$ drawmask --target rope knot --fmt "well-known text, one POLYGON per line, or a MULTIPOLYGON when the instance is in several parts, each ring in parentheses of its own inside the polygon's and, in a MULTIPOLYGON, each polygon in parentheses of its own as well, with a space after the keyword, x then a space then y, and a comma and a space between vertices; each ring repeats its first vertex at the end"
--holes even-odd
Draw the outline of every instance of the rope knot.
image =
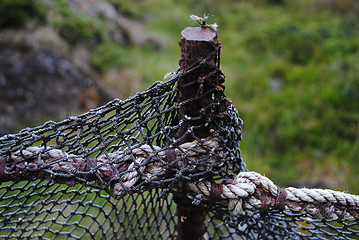
POLYGON ((222 200, 221 195, 223 187, 223 185, 221 184, 212 183, 211 185, 210 196, 210 200, 215 202, 216 201, 220 201, 222 200))
POLYGON ((281 188, 278 185, 277 187, 278 193, 276 199, 275 198, 275 203, 274 208, 282 211, 285 209, 285 203, 287 195, 286 190, 281 188))

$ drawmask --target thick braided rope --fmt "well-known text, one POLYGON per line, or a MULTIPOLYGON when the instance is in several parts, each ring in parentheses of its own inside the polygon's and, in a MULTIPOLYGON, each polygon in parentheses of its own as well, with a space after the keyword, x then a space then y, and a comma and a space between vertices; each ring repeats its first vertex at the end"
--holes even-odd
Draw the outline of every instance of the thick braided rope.
MULTIPOLYGON (((288 188, 282 189, 277 186, 269 179, 255 172, 241 172, 231 181, 229 181, 225 184, 217 184, 206 181, 194 183, 187 183, 188 189, 195 194, 189 195, 190 196, 201 194, 204 199, 211 200, 215 191, 216 200, 228 202, 228 208, 232 215, 236 215, 249 214, 255 210, 265 210, 278 209, 288 213, 308 214, 315 218, 323 218, 337 220, 354 220, 359 219, 359 196, 341 192, 326 189, 288 188)), ((154 159, 166 161, 167 156, 165 151, 161 151, 161 148, 156 146, 143 145, 139 147, 131 150, 128 149, 100 156, 96 162, 95 170, 102 172, 110 171, 122 167, 124 162, 130 162, 123 171, 120 183, 115 183, 112 189, 115 195, 123 195, 137 183, 140 179, 146 181, 163 176, 166 169, 160 161, 150 165, 145 165, 150 159, 154 159)), ((69 171, 74 168, 77 169, 79 164, 84 161, 81 157, 69 154, 60 149, 53 149, 46 151, 41 147, 30 147, 26 149, 15 153, 11 157, 11 162, 23 161, 24 159, 37 157, 40 153, 43 164, 51 166, 52 171, 60 170, 69 171)), ((208 149, 215 149, 218 145, 218 139, 213 139, 204 141, 200 144, 196 141, 185 143, 174 149, 175 158, 197 156, 209 154, 208 149)), ((210 158, 206 161, 215 161, 215 159, 210 158)))
MULTIPOLYGON (((327 189, 317 189, 297 188, 289 187, 283 190, 277 186, 269 179, 255 172, 241 172, 236 176, 232 182, 222 185, 220 195, 221 199, 228 199, 228 210, 234 215, 240 215, 253 212, 255 210, 265 210, 278 209, 288 213, 308 214, 315 218, 323 218, 337 220, 343 219, 348 220, 352 220, 359 219, 359 196, 327 189)), ((195 184, 190 182, 188 185, 189 189, 195 193, 210 197, 213 190, 213 184, 208 181, 195 184)))
MULTIPOLYGON (((145 144, 133 149, 128 148, 122 151, 118 151, 113 153, 104 154, 97 158, 96 165, 90 170, 99 172, 101 176, 112 175, 105 173, 114 172, 122 173, 119 182, 112 185, 112 190, 115 195, 120 196, 125 194, 140 180, 150 181, 151 179, 158 178, 163 175, 166 169, 161 162, 168 162, 166 151, 161 151, 161 148, 157 146, 152 146, 145 144), (157 159, 156 163, 150 165, 146 164, 152 159, 157 159)), ((68 154, 64 151, 59 149, 45 149, 42 147, 30 147, 12 154, 10 162, 18 166, 20 165, 15 163, 22 163, 21 168, 25 169, 27 168, 46 169, 47 172, 52 172, 54 176, 57 172, 65 173, 63 172, 71 173, 75 176, 82 166, 86 161, 86 159, 76 155, 68 154), (39 163, 38 159, 42 160, 39 163), (36 164, 32 163, 36 161, 36 164)), ((192 157, 201 156, 208 154, 208 149, 215 149, 218 145, 218 139, 201 141, 201 145, 196 141, 185 143, 174 149, 174 155, 172 160, 179 159, 184 157, 188 158, 192 157)), ((201 162, 201 165, 212 163, 216 161, 213 156, 201 162)), ((190 161, 187 165, 196 165, 196 162, 190 161)), ((179 160, 178 165, 182 166, 179 160)), ((198 168, 201 168, 199 164, 198 168)))

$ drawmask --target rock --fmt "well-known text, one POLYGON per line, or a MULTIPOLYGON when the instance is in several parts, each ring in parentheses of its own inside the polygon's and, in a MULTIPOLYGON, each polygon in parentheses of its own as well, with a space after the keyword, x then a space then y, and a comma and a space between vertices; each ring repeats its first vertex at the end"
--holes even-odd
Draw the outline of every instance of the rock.
POLYGON ((88 74, 92 75, 96 75, 96 74, 92 68, 91 65, 90 58, 91 60, 91 55, 89 51, 84 46, 81 45, 73 47, 73 48, 69 57, 73 65, 81 69, 87 73, 88 74))
POLYGON ((101 17, 106 20, 109 21, 115 21, 117 17, 118 14, 116 10, 113 6, 113 5, 107 2, 108 1, 98 0, 70 0, 69 2, 71 9, 72 9, 78 12, 91 17, 101 17))
POLYGON ((112 4, 104 0, 69 0, 70 8, 74 11, 85 16, 95 18, 102 18, 105 22, 106 27, 107 25, 107 32, 113 39, 125 44, 142 45, 149 44, 153 46, 158 49, 165 47, 165 41, 160 37, 156 34, 150 33, 145 30, 145 26, 142 22, 134 20, 129 19, 125 17, 120 13, 116 10, 112 4))
POLYGON ((88 64, 78 62, 89 62, 88 55, 85 50, 76 50, 76 57, 72 57, 65 53, 71 52, 66 43, 62 42, 61 38, 57 36, 55 32, 45 28, 41 28, 34 31, 22 30, 4 31, 0 32, 0 132, 0 136, 12 132, 16 132, 25 126, 35 126, 51 119, 57 121, 74 114, 78 114, 85 111, 105 103, 114 97, 101 85, 95 74, 90 74, 90 70, 88 64), (82 55, 78 53, 82 51, 82 55))
MULTIPOLYGON (((51 119, 57 121, 99 106, 116 97, 124 99, 134 92, 141 90, 142 79, 138 73, 133 70, 119 69, 113 69, 101 76, 91 67, 91 52, 81 41, 72 44, 61 35, 61 29, 54 29, 49 21, 42 23, 30 21, 20 27, 0 30, 0 136, 12 132, 16 132, 25 127, 33 127, 51 119)), ((121 15, 112 4, 104 0, 68 0, 70 9, 81 15, 95 20, 102 19, 105 27, 104 34, 107 38, 120 44, 143 45, 150 45, 157 49, 165 47, 165 40, 157 34, 146 32, 144 22, 131 20, 121 15)), ((59 6, 53 1, 41 0, 50 10, 49 16, 62 18, 59 6)))
POLYGON ((68 43, 63 40, 57 33, 53 28, 47 27, 40 27, 36 29, 33 33, 26 36, 27 39, 32 38, 33 44, 38 44, 37 48, 38 47, 49 49, 60 52, 66 56, 69 52, 69 47, 68 43))
POLYGON ((131 69, 112 69, 108 71, 101 77, 102 82, 103 82, 114 92, 111 94, 116 94, 116 97, 121 98, 119 99, 124 99, 130 96, 133 92, 137 92, 142 90, 142 84, 143 80, 139 74, 135 70, 131 69))

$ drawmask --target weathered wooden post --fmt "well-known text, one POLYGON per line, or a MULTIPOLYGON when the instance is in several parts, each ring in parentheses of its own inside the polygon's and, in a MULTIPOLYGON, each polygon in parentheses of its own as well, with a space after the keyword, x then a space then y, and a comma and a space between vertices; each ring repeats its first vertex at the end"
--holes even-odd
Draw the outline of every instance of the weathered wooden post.
MULTIPOLYGON (((209 123, 214 120, 210 118, 219 114, 221 106, 221 100, 219 95, 223 94, 223 84, 224 78, 221 78, 217 64, 218 64, 220 44, 218 40, 217 32, 212 29, 205 27, 186 27, 181 34, 181 38, 179 43, 181 48, 181 59, 179 60, 180 70, 185 72, 192 69, 191 73, 181 78, 178 84, 179 94, 180 112, 177 118, 183 122, 177 132, 177 138, 182 138, 181 143, 209 137, 211 135, 209 123)), ((197 240, 202 239, 205 232, 205 212, 202 207, 194 205, 185 195, 185 186, 182 190, 185 196, 176 198, 178 223, 176 240, 197 240)))

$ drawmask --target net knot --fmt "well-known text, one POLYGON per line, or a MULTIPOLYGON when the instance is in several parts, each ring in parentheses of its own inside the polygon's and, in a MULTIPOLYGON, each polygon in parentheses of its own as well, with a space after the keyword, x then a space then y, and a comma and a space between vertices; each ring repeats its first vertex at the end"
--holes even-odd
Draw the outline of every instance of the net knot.
MULTIPOLYGON (((326 218, 332 218, 332 216, 335 212, 335 208, 333 204, 331 202, 327 202, 325 203, 320 205, 319 209, 320 213, 320 215, 326 218)), ((343 213, 344 215, 345 211, 344 209, 343 213)), ((343 216, 338 217, 340 218, 343 216)))

